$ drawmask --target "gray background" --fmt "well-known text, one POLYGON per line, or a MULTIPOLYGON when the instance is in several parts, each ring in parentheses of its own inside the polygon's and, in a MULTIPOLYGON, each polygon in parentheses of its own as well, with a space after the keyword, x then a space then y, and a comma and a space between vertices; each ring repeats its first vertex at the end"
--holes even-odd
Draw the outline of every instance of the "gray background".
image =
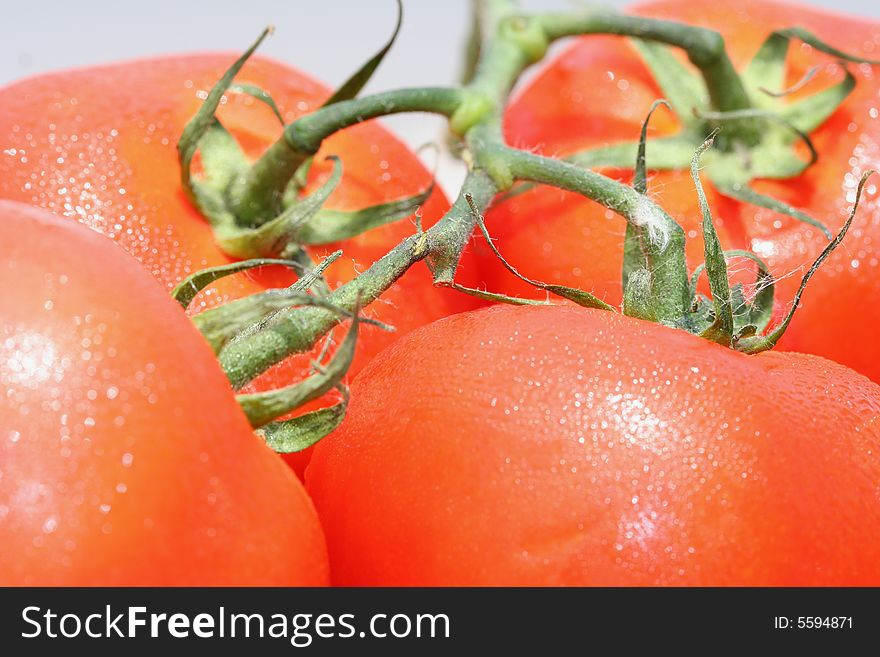
MULTIPOLYGON (((0 84, 45 71, 153 55, 199 51, 243 51, 266 24, 277 28, 259 52, 295 66, 334 86, 341 82, 384 42, 393 26, 396 13, 394 0, 150 0, 134 2, 74 0, 67 2, 19 2, 6 5, 0 65, 0 84)), ((469 0, 405 0, 405 22, 397 43, 369 85, 372 90, 404 86, 446 84, 456 81, 470 19, 469 0)), ((394 117, 384 120, 406 141, 415 147, 430 141, 442 141, 443 120, 421 115, 394 117)), ((805 4, 829 7, 837 11, 880 18, 880 3, 876 0, 800 0, 805 4)), ((455 185, 461 174, 457 165, 447 158, 441 163, 440 180, 447 189, 455 185)), ((581 3, 576 0, 522 0, 524 8, 568 8, 581 3)), ((630 3, 618 0, 600 4, 621 7, 630 3)))

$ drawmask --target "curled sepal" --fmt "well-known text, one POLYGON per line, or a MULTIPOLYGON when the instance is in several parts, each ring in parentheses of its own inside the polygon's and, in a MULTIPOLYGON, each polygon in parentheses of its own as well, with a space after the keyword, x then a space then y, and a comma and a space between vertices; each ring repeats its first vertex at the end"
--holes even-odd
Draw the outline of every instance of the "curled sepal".
POLYGON ((791 104, 780 104, 777 99, 791 94, 806 85, 814 76, 819 67, 810 68, 798 83, 788 89, 782 89, 785 79, 786 59, 791 39, 799 39, 819 51, 833 56, 844 62, 880 64, 880 60, 872 60, 848 54, 825 43, 806 30, 795 27, 774 32, 765 41, 743 75, 744 82, 750 89, 760 91, 763 95, 757 94, 754 99, 763 106, 775 110, 800 131, 808 133, 821 125, 842 103, 855 87, 855 77, 846 69, 844 79, 838 84, 791 104))
MULTIPOLYGON (((323 272, 342 255, 342 251, 338 250, 326 257, 320 264, 316 265, 309 255, 304 249, 298 248, 290 257, 290 261, 294 263, 301 274, 297 281, 290 285, 286 290, 304 293, 310 292, 320 298, 331 295, 331 290, 324 279, 323 272)), ((257 333, 268 325, 276 315, 285 312, 288 308, 281 308, 270 313, 261 318, 256 323, 241 330, 236 337, 241 338, 257 333)), ((374 323, 384 329, 392 332, 393 328, 373 320, 364 320, 370 323, 374 323)))
POLYGON ((394 44, 401 28, 403 16, 403 6, 401 0, 397 0, 397 21, 392 35, 383 47, 336 90, 330 98, 323 103, 325 107, 339 102, 352 99, 363 89, 394 44))
POLYGON ((524 276, 503 257, 495 245, 485 225, 483 218, 470 194, 465 194, 466 199, 472 213, 487 243, 494 254, 508 271, 521 280, 537 288, 571 301, 581 306, 615 312, 614 307, 588 292, 575 288, 561 285, 544 283, 524 276))
POLYGON ((200 331, 214 351, 218 353, 237 335, 276 311, 296 306, 318 306, 348 316, 347 312, 317 297, 295 290, 284 289, 278 290, 273 289, 230 302, 202 312, 191 318, 196 327, 200 331))
POLYGON ((871 59, 851 54, 836 48, 821 40, 812 33, 803 28, 795 27, 775 31, 774 34, 787 39, 797 39, 819 51, 845 61, 855 63, 875 65, 880 65, 880 60, 876 59, 871 59))
POLYGON ((352 211, 321 209, 309 220, 304 224, 297 234, 297 242, 306 245, 321 245, 337 242, 354 237, 372 229, 400 220, 413 214, 431 195, 434 189, 433 181, 426 190, 412 196, 352 211))
POLYGON ((777 124, 789 131, 791 137, 801 140, 807 148, 810 154, 810 159, 802 164, 800 168, 794 173, 798 173, 818 161, 818 152, 809 135, 783 116, 775 112, 759 108, 749 108, 724 112, 710 111, 703 111, 696 114, 701 118, 720 123, 731 122, 740 122, 745 120, 758 119, 777 124))
POLYGON ((354 357, 360 322, 358 304, 355 308, 349 331, 331 360, 323 367, 317 367, 315 373, 299 383, 279 389, 265 392, 237 395, 237 399, 253 428, 259 428, 309 402, 320 397, 338 385, 347 372, 354 357))
POLYGON ((480 289, 467 287, 456 283, 453 283, 447 287, 485 301, 521 306, 542 305, 549 305, 548 301, 544 301, 524 298, 511 296, 480 289))
POLYGON ((724 195, 742 202, 780 213, 817 228, 830 240, 833 236, 830 230, 819 220, 784 202, 769 196, 764 195, 756 191, 746 184, 740 183, 735 183, 730 185, 720 184, 715 185, 719 192, 724 195))
POLYGON ((701 334, 702 336, 728 346, 734 334, 734 326, 731 295, 725 258, 712 219, 711 213, 699 175, 699 161, 702 154, 713 144, 716 132, 715 130, 694 153, 691 166, 691 174, 695 184, 700 208, 703 217, 702 230, 705 247, 705 267, 709 281, 715 314, 715 319, 712 325, 701 334))
POLYGON ((240 261, 224 265, 202 269, 183 279, 172 291, 171 296, 186 309, 199 292, 216 280, 244 271, 264 266, 277 265, 285 266, 298 271, 302 269, 298 263, 291 260, 260 258, 240 261))
POLYGON ((228 90, 232 92, 247 95, 264 104, 269 107, 283 127, 285 124, 284 118, 274 100, 268 92, 255 85, 244 83, 234 83, 229 86, 228 90))
POLYGON ((780 110, 780 114, 792 125, 801 131, 807 133, 811 132, 823 124, 837 109, 854 89, 856 85, 856 79, 849 70, 845 70, 844 78, 840 82, 799 101, 785 106, 780 110))
POLYGON ((819 65, 809 68, 799 80, 787 88, 776 91, 763 86, 758 87, 759 91, 772 98, 783 98, 792 95, 806 86, 815 76, 821 68, 819 65))
POLYGON ((216 240, 221 249, 232 256, 242 258, 254 258, 274 254, 282 254, 290 245, 298 244, 298 234, 301 228, 317 214, 329 196, 341 181, 342 167, 339 157, 329 156, 334 162, 333 172, 326 182, 311 194, 285 209, 275 218, 257 227, 252 228, 233 225, 219 226, 216 231, 216 240))
POLYGON ((845 224, 832 241, 824 248, 803 277, 787 314, 776 328, 768 334, 763 336, 757 335, 735 340, 733 346, 736 350, 747 353, 756 353, 771 349, 785 333, 798 307, 804 291, 810 279, 822 264, 843 240, 852 223, 859 205, 865 184, 870 176, 877 172, 874 170, 869 170, 863 174, 858 185, 854 204, 845 224))
POLYGON ((786 68, 786 59, 790 44, 790 39, 775 31, 769 35, 750 62, 742 75, 744 84, 751 89, 780 89, 784 85, 786 68))
MULTIPOLYGON (((757 270, 754 297, 751 304, 747 303, 741 285, 737 285, 731 290, 732 298, 732 308, 734 323, 734 337, 743 335, 743 333, 750 325, 755 332, 762 332, 767 326, 772 316, 774 297, 774 282, 767 266, 757 255, 749 251, 741 250, 730 250, 722 252, 724 257, 728 261, 734 258, 746 258, 755 263, 757 270)), ((695 312, 700 308, 701 300, 697 290, 697 284, 700 276, 705 269, 705 264, 701 264, 695 269, 691 278, 691 294, 695 312)))
POLYGON ((631 41, 647 65, 673 110, 684 126, 694 123, 693 110, 705 108, 709 97, 708 91, 702 78, 694 74, 677 59, 668 46, 656 42, 633 38, 631 41))
MULTIPOLYGON (((195 180, 192 175, 192 160, 200 147, 217 152, 203 157, 214 157, 214 162, 237 166, 243 163, 243 156, 238 146, 216 119, 215 114, 223 96, 232 83, 234 78, 262 42, 271 32, 273 28, 266 28, 257 39, 232 65, 210 91, 196 114, 185 126, 177 145, 178 155, 181 173, 181 183, 185 194, 212 223, 222 223, 235 220, 232 216, 225 216, 225 203, 216 185, 208 186, 195 180), (204 138, 214 132, 214 138, 210 144, 204 142, 204 138)), ((207 175, 226 179, 232 175, 232 171, 223 174, 215 173, 216 167, 210 167, 206 165, 207 175)))
POLYGON ((312 446, 331 433, 340 425, 345 417, 347 406, 347 396, 344 401, 329 407, 310 412, 287 420, 271 422, 256 430, 257 434, 262 437, 268 446, 277 453, 293 453, 302 451, 312 446))
MULTIPOLYGON (((624 251, 622 281, 625 296, 630 284, 629 280, 633 272, 641 271, 647 272, 647 259, 642 244, 644 230, 634 225, 630 222, 627 222, 624 245, 624 251)), ((642 124, 638 145, 632 186, 638 192, 643 195, 647 193, 647 172, 646 159, 647 133, 650 120, 655 110, 661 105, 671 110, 670 104, 664 99, 658 99, 653 103, 642 124)), ((631 305, 631 310, 636 311, 636 307, 631 305)), ((650 279, 647 285, 650 289, 650 279)))
POLYGON ((647 144, 647 133, 650 120, 655 110, 661 106, 671 109, 669 102, 664 99, 658 99, 653 102, 643 122, 639 139, 632 186, 638 192, 642 194, 647 194, 646 146, 647 144))

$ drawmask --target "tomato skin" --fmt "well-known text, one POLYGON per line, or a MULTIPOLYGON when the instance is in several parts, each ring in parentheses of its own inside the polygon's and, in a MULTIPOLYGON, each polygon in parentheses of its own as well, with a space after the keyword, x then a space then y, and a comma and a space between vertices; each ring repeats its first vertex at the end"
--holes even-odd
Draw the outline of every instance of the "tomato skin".
POLYGON ((208 346, 166 292, 135 261, 106 238, 79 225, 17 202, 0 201, 0 240, 5 248, 0 264, 0 388, 0 585, 325 585, 328 579, 325 543, 314 509, 301 484, 283 462, 254 436, 208 346))
MULTIPOLYGON (((505 137, 513 145, 557 156, 610 143, 635 140, 652 102, 663 95, 637 53, 623 38, 590 35, 576 41, 547 66, 512 103, 505 116, 505 137)), ((620 304, 624 222, 596 204, 571 194, 542 187, 500 205, 487 214, 487 223, 502 253, 525 273, 542 281, 583 287, 613 304, 620 304)), ((844 244, 811 280, 799 311, 779 348, 823 355, 880 381, 880 344, 872 335, 880 318, 880 306, 867 300, 880 299, 880 201, 872 180, 844 244)), ((880 122, 878 118, 878 69, 854 64, 857 87, 832 117, 811 135, 820 155, 819 161, 798 178, 782 182, 757 181, 754 188, 801 208, 836 231, 841 227, 854 199, 856 185, 864 170, 880 166, 880 122)), ((745 0, 732 9, 725 4, 666 0, 635 6, 634 13, 710 27, 722 32, 735 67, 742 70, 772 30, 798 24, 830 43, 858 55, 875 58, 880 50, 880 23, 839 16, 811 8, 758 0, 745 0)), ((719 196, 707 179, 703 179, 724 249, 751 249, 766 261, 777 280, 777 298, 788 307, 803 273, 827 242, 819 232, 793 219, 719 196)), ((690 269, 702 262, 701 216, 688 170, 651 174, 648 193, 684 226, 690 239, 687 252, 690 269)), ((799 99, 840 81, 841 71, 830 57, 794 42, 789 52, 789 83, 796 83, 812 65, 823 64, 817 77, 793 98, 799 99)), ((535 297, 535 291, 506 273, 486 249, 480 250, 485 284, 492 290, 535 297)), ((663 109, 653 116, 649 138, 677 132, 676 119, 663 109)), ((628 183, 632 172, 606 171, 628 183)))
POLYGON ((564 306, 517 308, 501 306, 446 318, 412 333, 378 356, 354 381, 352 409, 340 430, 317 446, 305 478, 326 532, 334 585, 757 585, 877 584, 880 580, 880 544, 867 538, 880 532, 876 483, 880 478, 880 387, 857 373, 819 357, 782 352, 746 356, 680 331, 619 315, 564 306))
MULTIPOLYGON (((215 244, 208 223, 185 198, 181 189, 176 143, 186 124, 201 106, 204 95, 223 74, 237 54, 218 54, 150 59, 39 76, 0 89, 0 198, 19 200, 77 220, 111 237, 139 260, 169 290, 190 272, 231 261, 215 244)), ((408 149, 375 121, 350 128, 329 138, 315 160, 310 188, 318 185, 329 172, 328 154, 342 157, 344 179, 327 202, 330 208, 355 209, 413 195, 430 185, 431 175, 408 149)), ((480 302, 453 291, 433 287, 428 269, 419 264, 364 313, 396 327, 394 334, 365 326, 350 373, 355 374, 372 356, 408 330, 451 313, 476 307, 480 302)), ((269 90, 288 122, 318 107, 331 91, 299 71, 257 56, 247 63, 236 80, 269 90)), ((341 247, 345 254, 327 272, 328 283, 334 288, 370 265, 416 229, 411 220, 403 220, 340 243, 311 250, 317 260, 341 247)), ((267 107, 247 96, 231 94, 217 115, 253 159, 282 134, 279 122, 267 107)), ((276 267, 224 279, 211 286, 194 301, 193 312, 272 287, 288 286, 295 279, 288 271, 276 267)), ((287 359, 246 389, 250 392, 293 384, 307 374, 315 352, 287 359)), ((449 207, 438 187, 422 208, 425 226, 431 226, 449 207)), ((307 461, 307 455, 290 457, 299 471, 307 461)))

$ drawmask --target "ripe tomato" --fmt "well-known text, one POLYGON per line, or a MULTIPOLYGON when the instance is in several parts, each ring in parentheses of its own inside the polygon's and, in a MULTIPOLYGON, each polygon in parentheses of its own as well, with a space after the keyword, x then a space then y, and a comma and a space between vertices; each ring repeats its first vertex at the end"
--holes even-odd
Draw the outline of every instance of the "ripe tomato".
MULTIPOLYGON (((505 134, 512 145, 535 149, 547 154, 562 155, 601 145, 637 139, 642 122, 652 102, 663 94, 633 47, 620 37, 588 36, 574 42, 538 75, 510 106, 505 118, 505 134)), ((501 252, 530 276, 549 282, 583 287, 614 304, 620 303, 624 226, 622 220, 600 206, 572 194, 541 187, 500 204, 486 219, 501 252)), ((880 381, 880 343, 874 337, 874 328, 880 320, 880 307, 864 300, 880 298, 880 206, 875 185, 871 184, 845 243, 812 279, 797 316, 779 347, 818 354, 836 360, 880 381)), ((880 131, 877 69, 853 64, 857 87, 830 119, 811 135, 819 154, 818 163, 793 180, 755 182, 754 189, 801 208, 836 231, 844 222, 862 172, 880 165, 880 131)), ((726 4, 667 0, 638 6, 635 13, 714 28, 722 33, 735 66, 741 71, 771 31, 798 24, 830 43, 862 56, 876 58, 880 48, 880 25, 863 19, 845 18, 810 8, 757 0, 745 0, 732 9, 726 4)), ((724 249, 751 249, 764 259, 777 279, 777 299, 790 304, 802 273, 827 242, 820 232, 792 218, 723 197, 704 180, 724 249)), ((653 173, 648 192, 681 223, 689 235, 688 258, 691 268, 703 261, 703 246, 699 229, 701 216, 688 170, 653 173)), ((797 83, 814 64, 826 65, 796 99, 837 82, 842 74, 832 58, 795 42, 788 56, 788 83, 797 83)), ((533 290, 504 271, 485 248, 482 253, 485 282, 490 289, 513 294, 535 294, 533 290)), ((649 138, 672 134, 679 129, 670 112, 658 111, 652 120, 649 138)), ((631 173, 611 170, 607 173, 627 180, 631 173)))
POLYGON ((280 459, 255 438, 208 346, 169 296, 136 262, 107 239, 74 223, 19 203, 1 201, 0 240, 5 248, 0 267, 0 480, 0 585, 321 585, 327 582, 326 546, 313 507, 301 484, 280 459))
MULTIPOLYGON (((140 261, 169 290, 190 272, 231 261, 215 244, 209 225, 184 197, 180 184, 175 142, 209 90, 235 58, 232 54, 152 59, 45 75, 13 84, 0 92, 0 198, 17 199, 77 220, 113 238, 140 261)), ((330 169, 323 157, 334 153, 343 159, 343 180, 328 202, 336 209, 355 209, 413 195, 429 186, 430 175, 410 151, 375 121, 348 129, 330 138, 315 160, 313 187, 322 181, 330 169)), ((396 334, 364 327, 351 374, 398 336, 431 320, 477 305, 474 300, 452 291, 434 288, 426 267, 420 265, 410 272, 364 313, 396 326, 396 334)), ((236 81, 258 86, 271 93, 287 122, 319 106, 331 91, 294 69, 257 57, 246 64, 236 81)), ((370 231, 345 242, 311 250, 316 260, 341 247, 345 254, 326 273, 332 287, 350 279, 415 230, 412 221, 405 220, 370 231)), ((281 134, 281 125, 269 108, 247 96, 230 94, 217 115, 253 159, 281 134)), ((192 309, 197 310, 272 287, 286 286, 295 279, 282 268, 273 268, 221 280, 200 295, 192 309)), ((294 383, 305 375, 314 353, 292 358, 266 374, 246 390, 250 392, 294 383)), ((439 188, 423 206, 425 226, 433 224, 449 206, 439 188)), ((291 456, 301 469, 307 456, 291 456)))
POLYGON ((352 409, 339 431, 317 446, 305 478, 327 534, 333 583, 343 585, 799 585, 880 583, 880 543, 865 538, 880 533, 877 483, 880 479, 880 388, 865 377, 819 356, 771 352, 749 357, 683 332, 621 315, 564 306, 517 308, 501 306, 444 318, 401 339, 368 365, 354 381, 352 409))

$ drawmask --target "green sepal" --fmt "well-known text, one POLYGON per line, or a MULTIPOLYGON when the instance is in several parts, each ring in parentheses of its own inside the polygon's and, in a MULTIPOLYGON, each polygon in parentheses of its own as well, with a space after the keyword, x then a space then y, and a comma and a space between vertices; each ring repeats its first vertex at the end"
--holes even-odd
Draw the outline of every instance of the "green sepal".
MULTIPOLYGON (((508 271, 521 280, 537 288, 573 302, 580 306, 615 312, 615 308, 588 292, 568 286, 544 283, 524 276, 512 265, 505 259, 495 245, 487 229, 482 215, 477 208, 470 194, 466 194, 466 199, 473 215, 488 245, 496 257, 508 271)), ((522 299, 510 298, 515 299, 515 303, 522 305, 522 299)), ((459 291, 469 290, 469 288, 464 288, 459 291)), ((503 297, 506 295, 495 295, 503 297)))
POLYGON ((781 98, 791 93, 812 78, 817 69, 813 68, 793 88, 775 93, 771 90, 782 89, 785 81, 786 59, 791 39, 798 39, 820 51, 847 62, 876 64, 880 62, 851 55, 826 44, 810 33, 800 28, 790 28, 772 33, 765 41, 743 75, 743 81, 761 107, 774 111, 800 131, 810 133, 825 122, 842 103, 855 87, 857 81, 847 69, 842 82, 794 103, 788 104, 780 102, 781 98))
MULTIPOLYGON (((314 262, 305 250, 298 248, 295 252, 287 254, 291 262, 295 262, 302 275, 286 289, 290 291, 305 293, 310 292, 318 298, 324 298, 330 295, 331 291, 323 276, 323 272, 342 255, 342 251, 338 250, 328 256, 316 266, 314 262)), ((281 308, 266 315, 250 326, 243 329, 236 335, 236 339, 254 335, 271 323, 276 316, 287 311, 290 308, 281 308)), ((392 328, 378 321, 365 319, 366 322, 375 324, 384 330, 393 330, 392 328)))
POLYGON ((699 175, 699 163, 702 153, 710 147, 714 141, 715 133, 712 133, 694 154, 691 166, 691 175, 695 183, 699 204, 703 219, 702 230, 705 247, 705 260, 715 314, 715 322, 701 334, 702 336, 728 346, 735 332, 733 318, 731 294, 726 263, 699 175))
POLYGON ((285 454, 299 452, 309 448, 334 431, 344 420, 347 408, 347 400, 329 407, 310 412, 287 420, 271 422, 256 430, 256 432, 274 452, 285 454))
POLYGON ((223 251, 235 257, 244 258, 255 258, 282 253, 292 244, 298 244, 298 234, 301 228, 313 217, 317 214, 329 196, 336 188, 342 178, 342 165, 338 157, 330 156, 334 163, 333 172, 326 182, 311 194, 283 210, 279 216, 255 228, 250 228, 233 225, 218 226, 216 233, 216 241, 223 251))
POLYGON ((865 185, 869 177, 877 172, 873 170, 868 170, 863 175, 858 185, 855 202, 844 226, 822 251, 803 277, 787 314, 776 328, 767 335, 757 335, 735 340, 732 346, 737 350, 746 353, 757 353, 773 348, 788 328, 799 305, 802 296, 810 279, 822 264, 843 240, 852 223, 857 211, 865 185))
MULTIPOLYGON (((778 144, 770 143, 770 147, 781 145, 786 147, 799 139, 805 144, 810 154, 810 160, 805 162, 801 161, 800 166, 791 175, 799 173, 816 162, 819 156, 810 136, 777 112, 760 108, 751 108, 724 112, 706 111, 699 114, 700 118, 706 119, 719 124, 740 122, 744 120, 760 119, 780 127, 790 134, 784 136, 773 134, 778 144)), ((771 163, 765 163, 770 165, 771 171, 766 174, 762 171, 760 166, 752 165, 750 178, 762 177, 779 177, 778 173, 774 176, 773 170, 779 168, 771 163)), ((753 160, 755 152, 760 152, 762 144, 753 147, 753 160)), ((780 155, 771 151, 772 156, 780 155)))
POLYGON ((798 209, 772 197, 761 194, 745 184, 736 183, 731 185, 716 184, 716 187, 721 194, 742 202, 750 204, 788 216, 819 229, 829 240, 834 236, 824 223, 798 209))
POLYGON ((282 196, 282 206, 287 207, 297 201, 301 192, 307 187, 309 173, 314 160, 314 156, 306 158, 296 170, 287 185, 282 196))
MULTIPOLYGON (((786 60, 790 43, 790 39, 777 32, 773 32, 763 43, 745 70, 742 74, 743 83, 751 92, 762 88, 771 89, 780 89, 784 86, 786 71, 786 60)), ((753 92, 754 100, 760 101, 761 97, 753 92)))
POLYGON ((630 271, 625 283, 623 298, 623 311, 625 315, 649 321, 654 321, 653 305, 651 291, 651 279, 650 272, 643 267, 630 271))
POLYGON ((331 360, 325 367, 318 368, 315 373, 299 383, 272 391, 237 395, 237 399, 253 428, 258 428, 292 411, 306 403, 320 397, 338 385, 347 372, 354 358, 360 324, 359 307, 356 306, 348 333, 331 360))
POLYGON ((214 118, 212 122, 201 138, 199 145, 204 176, 201 180, 192 182, 201 195, 210 195, 210 199, 203 199, 213 206, 218 206, 215 211, 221 213, 226 212, 222 194, 234 177, 248 166, 247 160, 238 143, 218 119, 214 118))
POLYGON ((228 343, 244 330, 258 322, 275 311, 296 306, 319 306, 330 310, 342 312, 334 306, 314 296, 295 290, 277 290, 273 289, 226 303, 193 316, 191 320, 209 343, 215 353, 219 353, 228 343))
POLYGON ((482 300, 492 302, 520 306, 550 305, 548 301, 544 301, 511 296, 479 289, 467 287, 453 282, 449 287, 457 291, 482 300))
POLYGON ((761 86, 757 89, 766 96, 776 99, 784 98, 793 94, 806 86, 815 76, 821 70, 821 66, 817 65, 807 70, 800 80, 789 87, 778 91, 761 86))
POLYGON ((641 194, 647 194, 647 188, 646 151, 647 141, 647 132, 650 120, 655 110, 662 105, 671 110, 671 104, 664 99, 658 99, 653 102, 642 124, 635 163, 632 187, 641 194))
MULTIPOLYGON (((733 297, 732 304, 734 323, 734 336, 741 335, 744 329, 750 325, 754 327, 756 332, 760 332, 767 328, 772 316, 775 290, 773 279, 766 264, 755 254, 749 251, 741 250, 727 250, 722 253, 726 261, 738 257, 749 259, 756 264, 757 270, 755 288, 756 292, 751 304, 746 303, 741 286, 735 286, 731 292, 733 297)), ((700 275, 705 269, 705 264, 701 264, 693 272, 690 283, 694 312, 699 314, 701 298, 697 290, 697 285, 700 275)), ((699 319, 695 317, 695 323, 699 325, 699 319)))
MULTIPOLYGON (((536 287, 555 295, 573 302, 582 307, 591 308, 607 311, 615 312, 617 309, 613 306, 603 301, 594 295, 583 290, 576 288, 554 284, 539 283, 536 287)), ((531 281, 533 285, 537 282, 531 281)))
POLYGON ((393 32, 390 38, 382 48, 337 89, 322 105, 324 107, 356 97, 368 82, 395 42, 402 25, 403 13, 402 0, 397 0, 397 21, 393 32))
MULTIPOLYGON (((671 48, 658 42, 639 39, 629 39, 647 65, 666 99, 682 125, 686 127, 695 123, 694 110, 708 109, 709 94, 703 78, 691 71, 673 55, 671 48)), ((692 153, 688 153, 688 160, 692 153)))
POLYGON ((234 175, 239 162, 243 157, 237 143, 233 150, 224 135, 228 135, 214 115, 224 94, 232 83, 234 78, 262 42, 271 32, 271 28, 266 28, 252 45, 235 61, 214 86, 195 115, 185 126, 177 145, 182 187, 189 200, 214 224, 234 223, 234 216, 226 210, 226 203, 217 187, 220 182, 217 178, 226 179, 234 175), (192 161, 197 151, 208 146, 202 142, 209 133, 215 133, 208 150, 216 153, 203 153, 203 160, 212 162, 213 166, 205 166, 207 178, 213 182, 210 186, 195 180, 192 175, 192 161), (216 166, 227 162, 234 163, 235 167, 220 167, 216 166), (222 145, 222 151, 217 151, 217 144, 222 145))
POLYGON ((186 310, 199 292, 216 280, 244 271, 264 266, 277 265, 285 266, 300 272, 301 268, 297 262, 290 260, 261 258, 235 262, 228 264, 202 269, 190 275, 184 279, 172 290, 171 296, 186 310))
POLYGON ((803 28, 795 26, 795 27, 775 31, 774 34, 789 39, 797 39, 819 51, 845 61, 862 64, 880 65, 880 59, 870 59, 851 54, 836 48, 821 40, 812 33, 803 28))
POLYGON ((255 85, 244 83, 234 83, 227 88, 231 92, 247 95, 264 104, 269 107, 282 126, 286 125, 285 124, 284 118, 274 100, 268 92, 255 85))
POLYGON ((849 70, 845 70, 845 75, 842 81, 834 85, 794 103, 788 104, 779 109, 780 115, 802 132, 807 133, 811 132, 820 126, 833 114, 856 87, 856 79, 849 70))
POLYGON ((424 191, 412 196, 352 211, 321 209, 309 220, 301 228, 297 233, 297 243, 307 245, 321 245, 337 242, 354 237, 372 229, 400 220, 413 214, 430 197, 434 190, 434 182, 424 191))
MULTIPOLYGON (((650 310, 641 307, 641 303, 644 299, 642 295, 644 283, 641 279, 642 275, 634 288, 630 290, 630 278, 633 272, 643 272, 648 275, 647 285, 648 295, 650 295, 650 273, 647 269, 647 259, 644 249, 644 230, 637 227, 628 221, 625 234, 622 279, 622 288, 624 292, 624 312, 627 312, 626 296, 630 293, 629 309, 641 316, 645 313, 650 314, 650 310)), ((647 195, 647 167, 646 163, 647 133, 650 120, 655 110, 662 105, 671 110, 670 104, 664 99, 655 100, 643 121, 638 143, 632 187, 640 194, 647 195)))

